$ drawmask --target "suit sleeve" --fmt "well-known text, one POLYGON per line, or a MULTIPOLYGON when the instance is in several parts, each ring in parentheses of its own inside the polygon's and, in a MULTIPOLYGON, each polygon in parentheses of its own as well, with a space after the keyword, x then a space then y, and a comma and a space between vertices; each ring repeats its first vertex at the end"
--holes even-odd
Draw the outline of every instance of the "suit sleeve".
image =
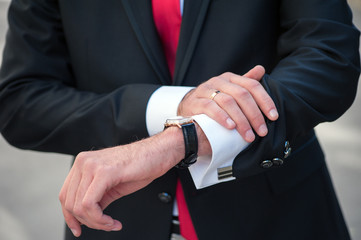
POLYGON ((336 0, 323 1, 319 0, 310 1, 285 0, 280 3, 280 32, 277 49, 279 60, 273 70, 263 78, 262 83, 275 102, 281 117, 276 122, 268 122, 269 134, 263 138, 259 138, 245 151, 240 153, 233 166, 235 176, 240 178, 266 171, 259 166, 265 159, 284 158, 285 140, 292 144, 297 138, 307 135, 318 123, 335 120, 345 112, 353 102, 356 92, 359 73, 359 31, 353 26, 351 12, 347 5, 346 1, 336 0))
POLYGON ((8 142, 20 148, 70 154, 75 155, 81 151, 96 149, 127 143, 148 136, 145 123, 145 115, 146 107, 149 97, 159 86, 148 84, 132 84, 126 85, 106 94, 99 94, 91 92, 77 90, 69 54, 62 27, 58 1, 31 1, 13 0, 10 6, 9 13, 9 26, 0 77, 0 131, 8 142))

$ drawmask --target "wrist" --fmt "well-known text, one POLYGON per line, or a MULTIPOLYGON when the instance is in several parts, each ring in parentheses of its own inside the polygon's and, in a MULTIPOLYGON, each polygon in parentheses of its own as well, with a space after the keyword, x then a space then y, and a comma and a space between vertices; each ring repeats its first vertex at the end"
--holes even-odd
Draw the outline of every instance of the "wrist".
POLYGON ((194 164, 197 160, 198 156, 198 140, 196 128, 194 120, 190 117, 185 117, 180 116, 176 117, 167 119, 164 125, 165 129, 171 127, 176 127, 182 130, 184 142, 185 152, 184 158, 176 165, 177 168, 184 169, 189 167, 194 164))
POLYGON ((170 127, 166 129, 160 134, 163 137, 165 145, 164 148, 166 152, 166 157, 169 159, 168 163, 170 167, 169 168, 169 169, 175 166, 184 158, 185 154, 185 150, 184 139, 182 129, 181 129, 177 127, 170 127))
MULTIPOLYGON (((153 162, 151 168, 157 168, 157 177, 161 176, 174 167, 184 158, 185 154, 185 149, 184 138, 183 133, 181 128, 175 127, 169 127, 162 132, 150 138, 141 141, 139 141, 143 143, 138 150, 138 154, 143 152, 144 154, 142 158, 148 162, 153 162)), ((209 142, 206 136, 201 129, 198 124, 195 124, 198 138, 198 151, 199 155, 211 155, 212 153, 211 147, 209 142)))
MULTIPOLYGON (((144 179, 155 179, 165 174, 171 169, 184 157, 185 151, 183 140, 183 135, 181 129, 175 128, 170 128, 158 134, 153 136, 133 143, 128 145, 118 146, 118 156, 123 156, 128 153, 129 155, 125 159, 129 159, 127 165, 134 163, 137 169, 141 168, 140 172, 144 172, 141 174, 144 179)), ((121 157, 120 162, 126 161, 121 157)), ((119 168, 124 168, 122 163, 119 168)))
MULTIPOLYGON (((178 127, 167 127, 162 134, 166 136, 164 137, 170 141, 165 140, 169 143, 169 147, 168 145, 167 148, 172 150, 168 152, 173 152, 169 155, 173 156, 173 166, 177 164, 183 159, 184 159, 185 153, 185 148, 184 137, 182 131, 182 129, 178 127)), ((194 121, 197 134, 198 144, 198 156, 212 155, 212 151, 211 146, 205 134, 199 125, 195 122, 194 121)))

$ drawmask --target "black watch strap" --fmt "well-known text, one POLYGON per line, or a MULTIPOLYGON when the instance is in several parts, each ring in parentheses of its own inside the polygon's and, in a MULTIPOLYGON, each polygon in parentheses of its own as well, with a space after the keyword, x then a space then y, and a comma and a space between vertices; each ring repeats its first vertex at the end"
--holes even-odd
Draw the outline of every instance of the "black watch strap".
POLYGON ((177 168, 184 169, 195 163, 197 160, 198 154, 197 156, 198 150, 198 140, 197 135, 196 128, 194 123, 186 123, 188 124, 183 124, 181 127, 183 132, 185 147, 185 158, 179 162, 176 166, 177 168))

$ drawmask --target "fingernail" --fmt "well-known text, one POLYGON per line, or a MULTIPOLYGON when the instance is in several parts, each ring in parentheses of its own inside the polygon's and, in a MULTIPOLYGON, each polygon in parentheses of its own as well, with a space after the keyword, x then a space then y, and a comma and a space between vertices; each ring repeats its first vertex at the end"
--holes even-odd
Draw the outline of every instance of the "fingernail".
POLYGON ((72 233, 75 237, 78 237, 78 231, 75 229, 70 229, 72 233))
POLYGON ((231 119, 229 117, 226 121, 229 128, 234 128, 236 125, 234 121, 231 119))
POLYGON ((268 130, 265 124, 262 124, 259 128, 258 132, 260 136, 265 136, 268 132, 268 130))
POLYGON ((277 110, 273 109, 269 112, 270 117, 273 119, 277 119, 279 115, 278 114, 277 110))
POLYGON ((245 140, 248 142, 252 142, 255 138, 255 136, 252 130, 251 129, 247 131, 245 135, 245 140))

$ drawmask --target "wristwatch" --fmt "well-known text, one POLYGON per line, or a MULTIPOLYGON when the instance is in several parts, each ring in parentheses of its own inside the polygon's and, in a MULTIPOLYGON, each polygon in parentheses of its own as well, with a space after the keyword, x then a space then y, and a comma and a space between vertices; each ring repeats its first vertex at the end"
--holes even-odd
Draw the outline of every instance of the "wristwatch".
POLYGON ((167 127, 175 126, 182 129, 184 139, 185 149, 185 155, 184 159, 179 162, 176 166, 178 168, 183 169, 187 168, 196 162, 197 160, 198 154, 197 156, 198 150, 198 141, 196 129, 195 124, 193 118, 189 117, 177 117, 173 118, 167 119, 164 125, 164 129, 169 128, 167 127))

